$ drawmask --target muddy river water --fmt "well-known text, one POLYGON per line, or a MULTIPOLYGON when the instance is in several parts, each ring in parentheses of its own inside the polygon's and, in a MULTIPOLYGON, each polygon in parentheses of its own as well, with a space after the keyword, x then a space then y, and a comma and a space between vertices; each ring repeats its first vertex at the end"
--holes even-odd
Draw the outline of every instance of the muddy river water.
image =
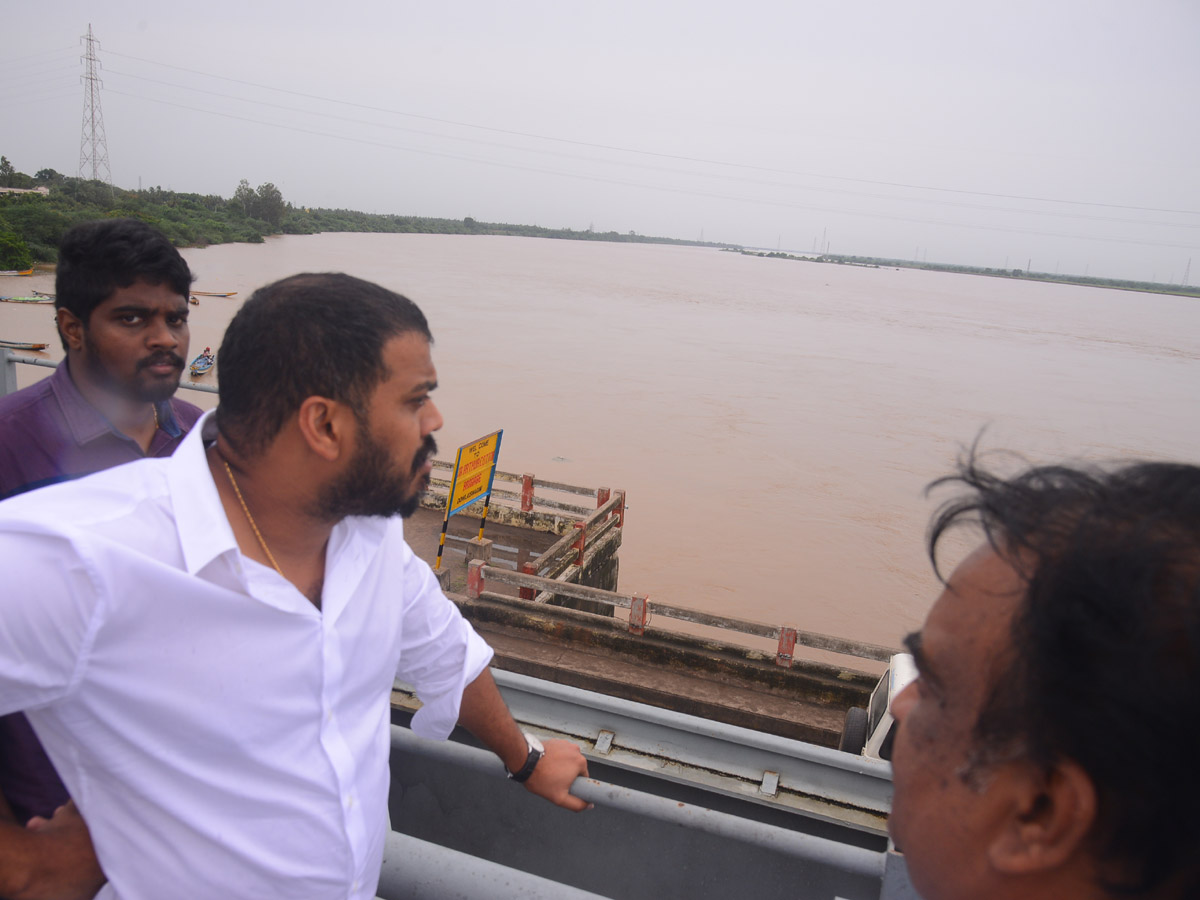
MULTIPOLYGON (((214 346, 241 300, 262 283, 300 271, 348 271, 413 297, 431 319, 440 384, 435 397, 445 417, 440 456, 496 428, 505 428, 500 468, 561 481, 626 489, 630 508, 622 552, 621 587, 682 605, 889 644, 920 622, 938 590, 923 549, 923 531, 936 502, 922 495, 927 482, 948 472, 957 454, 983 431, 982 447, 1018 451, 1033 460, 1148 458, 1196 461, 1200 453, 1200 301, 1176 297, 920 271, 850 267, 747 256, 701 248, 472 236, 325 234, 185 251, 200 290, 240 292, 234 299, 206 298, 192 312, 192 353, 214 346)), ((2 303, 0 336, 16 340, 52 340, 51 308, 2 303)), ((51 274, 0 282, 0 295, 53 289, 51 274)), ((21 367, 21 385, 49 371, 21 367)), ((186 395, 206 407, 211 395, 186 395)))

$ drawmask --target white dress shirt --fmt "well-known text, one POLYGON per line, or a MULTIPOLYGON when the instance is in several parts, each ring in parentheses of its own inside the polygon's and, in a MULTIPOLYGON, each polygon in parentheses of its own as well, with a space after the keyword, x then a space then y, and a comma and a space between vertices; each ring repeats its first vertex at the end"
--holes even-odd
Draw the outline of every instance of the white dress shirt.
POLYGON ((389 694, 395 676, 415 686, 424 704, 411 726, 420 735, 445 738, 457 720, 462 691, 488 664, 492 653, 439 590, 431 570, 404 542, 400 519, 349 518, 335 527, 329 540, 321 610, 276 572, 240 554, 205 459, 203 441, 214 438, 211 413, 196 426, 172 458, 144 460, 0 502, 0 713, 24 709, 87 822, 108 882, 103 898, 374 898, 385 838, 389 747, 389 694))

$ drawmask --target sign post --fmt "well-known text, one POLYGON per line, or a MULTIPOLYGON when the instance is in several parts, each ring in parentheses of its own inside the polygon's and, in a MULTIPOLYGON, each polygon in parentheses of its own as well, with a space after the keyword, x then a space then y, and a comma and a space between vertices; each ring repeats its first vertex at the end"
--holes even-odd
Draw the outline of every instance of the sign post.
POLYGON ((434 570, 440 569, 449 517, 483 497, 484 507, 478 536, 482 539, 503 431, 503 428, 458 449, 453 470, 445 517, 443 522, 434 570))

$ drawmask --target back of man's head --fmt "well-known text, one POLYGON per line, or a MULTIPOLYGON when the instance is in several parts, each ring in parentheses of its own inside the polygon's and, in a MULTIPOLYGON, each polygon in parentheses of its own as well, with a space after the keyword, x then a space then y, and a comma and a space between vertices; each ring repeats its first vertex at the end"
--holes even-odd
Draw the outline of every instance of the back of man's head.
POLYGON ((124 218, 86 222, 70 229, 60 243, 56 277, 56 308, 66 308, 86 325, 93 311, 117 289, 129 286, 138 281, 156 285, 165 284, 182 297, 188 294, 193 278, 187 263, 165 235, 138 219, 124 218))
POLYGON ((252 457, 266 448, 307 397, 318 396, 341 402, 362 414, 372 390, 387 376, 382 349, 391 338, 414 331, 432 342, 428 323, 419 308, 410 300, 376 284, 338 273, 296 275, 258 289, 244 304, 229 325, 218 352, 220 367, 218 423, 220 431, 240 454, 252 457))
POLYGON ((1090 776, 1098 797, 1096 817, 1086 842, 1100 886, 1115 896, 1200 897, 1200 768, 1195 757, 1200 746, 1200 468, 1183 464, 1140 463, 1109 470, 1056 467, 1035 468, 1011 480, 990 475, 971 458, 953 480, 968 484, 972 493, 943 506, 930 528, 929 551, 935 562, 938 541, 948 528, 967 519, 981 522, 991 547, 1017 569, 1028 587, 1013 616, 1010 656, 995 674, 975 726, 971 769, 985 774, 990 763, 1022 758, 1048 770, 1058 762, 1074 761, 1090 776))

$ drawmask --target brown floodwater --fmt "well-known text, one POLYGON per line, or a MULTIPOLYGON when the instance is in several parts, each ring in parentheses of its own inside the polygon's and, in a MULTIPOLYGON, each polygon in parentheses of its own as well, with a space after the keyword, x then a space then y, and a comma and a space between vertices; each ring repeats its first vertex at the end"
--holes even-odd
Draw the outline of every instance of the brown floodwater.
MULTIPOLYGON (((236 299, 206 298, 192 311, 192 355, 219 339, 238 303, 260 284, 300 271, 347 271, 413 297, 431 319, 444 425, 440 456, 497 428, 505 428, 500 468, 554 480, 626 489, 630 508, 621 556, 621 589, 686 606, 893 645, 920 621, 938 590, 923 549, 923 532, 935 502, 922 496, 926 483, 949 471, 957 454, 981 433, 984 448, 1015 450, 1038 462, 1068 459, 1197 459, 1200 422, 1194 408, 1200 382, 1200 302, 1184 298, 953 274, 841 266, 751 257, 699 248, 467 236, 326 234, 185 251, 200 290, 237 290, 236 299)), ((22 340, 53 340, 52 308, 1 303, 0 337, 22 340)), ((0 280, 0 295, 53 289, 50 274, 0 280)), ((46 372, 21 366, 22 385, 46 372)), ((210 395, 187 395, 211 407, 210 395)))

